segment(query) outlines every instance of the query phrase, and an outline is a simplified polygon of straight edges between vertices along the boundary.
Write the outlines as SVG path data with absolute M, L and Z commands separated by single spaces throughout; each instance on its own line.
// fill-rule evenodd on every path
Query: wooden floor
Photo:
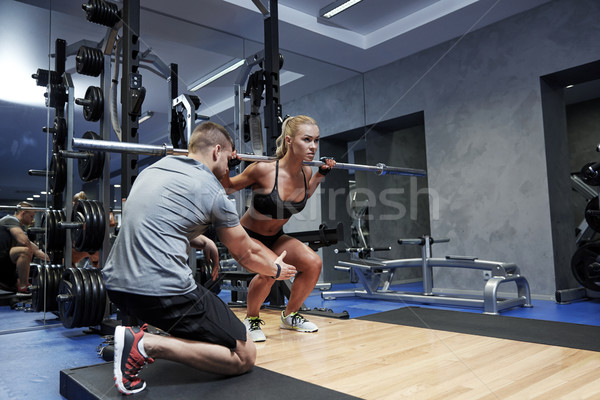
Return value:
M 318 333 L 302 333 L 279 329 L 279 311 L 263 310 L 260 315 L 264 320 L 263 330 L 267 338 L 266 342 L 256 344 L 258 350 L 257 365 L 276 372 L 365 399 L 543 399 L 600 399 L 600 352 L 596 352 L 419 328 L 352 319 L 346 320 L 313 316 L 306 316 L 320 327 Z M 245 309 L 233 309 L 237 316 L 244 319 Z

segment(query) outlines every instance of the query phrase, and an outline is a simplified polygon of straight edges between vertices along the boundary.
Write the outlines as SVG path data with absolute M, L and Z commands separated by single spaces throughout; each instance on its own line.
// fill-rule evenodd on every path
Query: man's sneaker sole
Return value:
M 114 372 L 115 385 L 119 391 L 123 394 L 127 395 L 134 394 L 140 392 L 145 389 L 146 384 L 144 381 L 142 386 L 139 388 L 131 390 L 126 388 L 123 384 L 123 378 L 121 368 L 122 359 L 123 355 L 123 348 L 125 341 L 125 333 L 127 328 L 123 326 L 118 326 L 115 328 L 114 343 L 114 364 L 113 368 Z M 126 355 L 128 358 L 129 354 Z
M 306 329 L 298 327 L 289 326 L 285 324 L 281 323 L 280 326 L 281 329 L 292 330 L 299 332 L 303 332 L 308 333 L 316 332 L 318 331 L 318 327 L 317 329 Z

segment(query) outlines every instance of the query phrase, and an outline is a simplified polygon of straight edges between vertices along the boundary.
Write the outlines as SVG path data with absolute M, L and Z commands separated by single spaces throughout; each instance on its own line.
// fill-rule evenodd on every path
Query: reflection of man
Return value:
M 27 209 L 17 209 L 14 216 L 8 215 L 0 219 L 0 287 L 9 290 L 24 293 L 28 293 L 30 264 L 34 255 L 43 260 L 47 260 L 48 256 L 33 243 L 29 239 L 26 233 L 26 228 L 33 223 L 35 212 Z M 32 207 L 32 205 L 26 202 L 20 202 L 17 207 Z

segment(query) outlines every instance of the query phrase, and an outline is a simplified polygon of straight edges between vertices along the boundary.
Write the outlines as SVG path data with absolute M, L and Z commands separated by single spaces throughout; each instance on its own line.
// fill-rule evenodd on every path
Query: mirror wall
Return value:
M 36 82 L 31 76 L 39 69 L 55 70 L 54 52 L 56 38 L 65 39 L 67 46 L 66 72 L 71 76 L 74 86 L 74 98 L 84 98 L 89 86 L 100 86 L 101 78 L 77 74 L 75 57 L 79 44 L 93 46 L 104 39 L 108 31 L 107 27 L 87 21 L 80 4 L 68 1 L 10 0 L 0 4 L 0 53 L 2 57 L 0 80 L 0 119 L 2 123 L 0 139 L 0 205 L 13 205 L 28 198 L 34 205 L 49 208 L 52 204 L 52 196 L 48 195 L 48 180 L 44 177 L 30 176 L 28 170 L 47 170 L 52 156 L 51 136 L 43 132 L 42 128 L 53 124 L 55 109 L 46 107 L 44 94 L 47 88 L 36 86 Z M 208 116 L 213 121 L 229 127 L 231 132 L 234 118 L 234 93 L 233 86 L 239 71 L 234 71 L 194 92 L 188 90 L 202 78 L 230 62 L 243 59 L 262 50 L 263 44 L 202 26 L 191 21 L 150 10 L 142 5 L 140 12 L 140 44 L 142 84 L 148 91 L 140 111 L 152 113 L 152 118 L 139 125 L 139 143 L 161 144 L 170 142 L 168 118 L 171 106 L 168 89 L 169 83 L 160 69 L 173 63 L 178 65 L 178 93 L 194 94 L 200 98 L 201 104 L 196 113 Z M 287 51 L 284 43 L 279 42 L 284 61 L 281 72 L 281 104 L 356 76 L 357 72 Z M 101 184 L 106 189 L 110 187 L 110 208 L 119 210 L 121 196 L 119 188 L 121 160 L 117 153 L 109 157 L 111 176 L 110 182 L 83 182 L 79 177 L 75 160 L 71 194 L 84 190 L 90 199 L 98 198 Z M 91 122 L 84 119 L 81 105 L 73 108 L 73 137 L 81 137 L 87 131 L 100 132 L 100 122 Z M 60 323 L 56 315 L 49 310 L 19 322 L 19 328 L 37 327 L 49 323 Z M 153 160 L 140 155 L 139 164 L 141 169 Z M 42 212 L 37 214 L 35 224 L 40 225 Z M 120 85 L 117 108 L 120 116 Z M 44 235 L 37 237 L 43 247 Z M 110 140 L 118 140 L 113 131 Z M 103 116 L 105 123 L 109 123 L 109 116 Z M 114 74 L 114 58 L 110 73 Z M 69 201 L 64 194 L 63 202 Z

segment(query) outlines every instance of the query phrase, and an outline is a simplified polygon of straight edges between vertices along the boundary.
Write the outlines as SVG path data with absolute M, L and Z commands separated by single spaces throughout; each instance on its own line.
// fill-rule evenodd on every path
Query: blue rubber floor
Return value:
M 83 328 L 65 329 L 55 314 L 45 313 L 38 313 L 13 310 L 8 306 L 0 306 L 0 357 L 2 368 L 0 372 L 0 400 L 29 399 L 54 400 L 63 398 L 59 393 L 59 370 L 96 364 L 104 362 L 97 352 L 104 339 L 96 334 L 87 334 Z M 600 326 L 600 299 L 576 301 L 570 304 L 559 304 L 552 301 L 533 300 L 533 308 L 518 307 L 502 311 L 500 315 Z M 352 318 L 409 306 L 418 306 L 478 313 L 483 311 L 479 308 L 468 308 L 412 303 L 404 303 L 352 298 L 342 298 L 334 300 L 323 300 L 319 290 L 315 290 L 304 304 L 309 308 L 330 309 L 335 313 L 347 311 Z M 394 287 L 393 290 L 416 291 L 421 290 L 419 283 Z M 333 285 L 332 290 L 345 290 L 355 286 L 350 284 Z M 231 300 L 231 292 L 222 290 L 220 297 L 227 301 Z

